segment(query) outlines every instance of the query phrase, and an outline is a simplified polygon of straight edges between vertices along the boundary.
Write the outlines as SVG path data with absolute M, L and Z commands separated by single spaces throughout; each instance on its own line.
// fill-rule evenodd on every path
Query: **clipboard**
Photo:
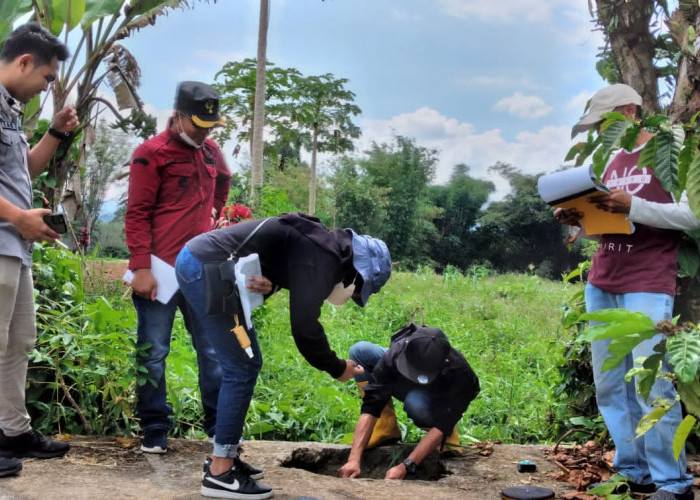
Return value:
M 591 166 L 582 166 L 541 176 L 538 180 L 538 191 L 543 200 L 551 206 L 566 209 L 573 209 L 583 214 L 581 224 L 586 233 L 590 235 L 601 234 L 632 234 L 633 227 L 625 214 L 607 212 L 596 207 L 596 205 L 587 201 L 590 197 L 601 192 L 610 194 L 610 190 L 596 179 Z

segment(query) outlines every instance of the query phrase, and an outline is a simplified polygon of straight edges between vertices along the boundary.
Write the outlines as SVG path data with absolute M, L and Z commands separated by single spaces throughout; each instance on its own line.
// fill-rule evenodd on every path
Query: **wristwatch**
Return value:
M 406 469 L 406 470 L 409 475 L 413 475 L 416 473 L 417 469 L 417 465 L 409 458 L 407 458 L 402 462 Z
M 64 132 L 58 131 L 58 130 L 51 127 L 47 130 L 48 134 L 60 140 L 66 139 L 70 137 L 71 136 L 71 132 Z

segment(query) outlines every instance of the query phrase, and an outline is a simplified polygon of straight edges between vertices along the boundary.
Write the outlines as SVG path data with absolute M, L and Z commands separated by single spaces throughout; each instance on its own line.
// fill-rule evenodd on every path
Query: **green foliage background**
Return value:
M 581 286 L 543 279 L 530 273 L 497 275 L 482 267 L 475 267 L 463 274 L 451 266 L 438 276 L 428 267 L 420 267 L 414 272 L 395 272 L 386 287 L 362 309 L 353 304 L 340 308 L 324 305 L 322 320 L 332 346 L 341 357 L 359 339 L 387 345 L 391 334 L 405 324 L 410 313 L 420 305 L 428 324 L 444 329 L 454 346 L 463 352 L 480 378 L 482 391 L 458 426 L 463 441 L 488 439 L 514 443 L 554 441 L 569 424 L 568 402 L 556 393 L 562 379 L 559 369 L 570 336 L 562 331 L 559 308 L 564 299 L 578 291 Z M 30 368 L 28 401 L 36 428 L 44 432 L 135 434 L 139 429 L 133 415 L 135 383 L 149 383 L 134 367 L 136 317 L 129 297 L 114 283 L 104 283 L 96 272 L 87 292 L 79 258 L 65 251 L 36 245 L 35 260 L 39 337 Z M 305 440 L 349 443 L 360 404 L 354 383 L 341 384 L 309 366 L 296 349 L 289 330 L 287 292 L 280 292 L 254 312 L 264 363 L 246 425 L 245 436 L 250 439 Z M 171 435 L 202 438 L 196 359 L 182 321 L 177 320 L 167 370 L 169 400 L 174 408 L 176 425 Z M 415 442 L 421 435 L 397 406 L 404 439 Z

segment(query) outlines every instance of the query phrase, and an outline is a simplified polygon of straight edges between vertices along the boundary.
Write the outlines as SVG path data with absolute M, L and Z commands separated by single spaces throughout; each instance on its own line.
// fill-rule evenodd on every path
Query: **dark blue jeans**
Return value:
M 202 277 L 202 264 L 185 246 L 178 256 L 175 266 L 177 279 L 181 290 L 192 310 L 192 321 L 197 329 L 205 333 L 207 340 L 213 345 L 222 370 L 222 380 L 218 400 L 215 441 L 213 455 L 217 457 L 236 457 L 238 452 L 238 445 L 247 413 L 262 364 L 262 358 L 255 329 L 247 330 L 253 352 L 253 358 L 249 358 L 238 342 L 237 337 L 232 333 L 235 323 L 233 316 L 221 315 L 205 315 L 204 310 L 204 287 Z M 245 325 L 245 320 L 241 318 L 241 323 Z
M 425 428 L 434 427 L 435 420 L 433 415 L 434 401 L 429 389 L 417 386 L 408 390 L 402 390 L 396 387 L 392 388 L 392 396 L 402 401 L 407 415 L 418 427 Z M 349 358 L 365 368 L 364 373 L 355 377 L 356 382 L 368 381 L 370 384 L 376 382 L 372 376 L 372 371 L 381 358 L 388 349 L 366 341 L 359 341 L 352 346 L 349 351 Z
M 199 372 L 199 386 L 204 412 L 203 430 L 210 436 L 214 434 L 216 419 L 216 409 L 221 381 L 221 369 L 216 358 L 213 346 L 193 321 L 191 309 L 182 293 L 178 291 L 166 305 L 156 301 L 150 301 L 133 293 L 132 297 L 138 316 L 137 338 L 137 347 L 151 344 L 137 359 L 137 365 L 147 368 L 146 376 L 150 379 L 143 385 L 138 385 L 136 390 L 137 398 L 136 411 L 143 431 L 160 430 L 169 430 L 173 426 L 171 405 L 167 401 L 165 370 L 167 357 L 170 350 L 172 328 L 176 311 L 179 308 L 184 318 L 186 329 L 190 333 L 197 356 Z

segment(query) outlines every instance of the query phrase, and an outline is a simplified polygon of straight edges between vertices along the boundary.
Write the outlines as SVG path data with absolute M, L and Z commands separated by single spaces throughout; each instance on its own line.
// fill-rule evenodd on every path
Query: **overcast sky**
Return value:
M 419 145 L 440 150 L 435 182 L 447 182 L 455 164 L 466 163 L 473 177 L 495 180 L 499 187 L 496 199 L 506 192 L 504 181 L 489 176 L 488 167 L 499 161 L 510 163 L 530 174 L 558 169 L 572 143 L 569 131 L 583 111 L 586 100 L 604 83 L 595 71 L 596 54 L 602 42 L 600 32 L 594 31 L 586 0 L 334 0 L 271 0 L 267 59 L 281 67 L 294 67 L 306 75 L 332 74 L 349 80 L 347 88 L 353 92 L 363 113 L 355 120 L 363 131 L 358 153 L 373 142 L 390 142 L 394 133 L 415 139 Z M 211 81 L 225 62 L 256 56 L 259 0 L 219 0 L 217 4 L 197 2 L 193 10 L 174 11 L 123 42 L 136 57 L 143 72 L 140 94 L 151 112 L 158 116 L 160 130 L 172 107 L 177 82 L 185 80 Z M 227 155 L 233 170 L 241 166 Z M 236 143 L 233 138 L 225 148 L 229 152 Z

